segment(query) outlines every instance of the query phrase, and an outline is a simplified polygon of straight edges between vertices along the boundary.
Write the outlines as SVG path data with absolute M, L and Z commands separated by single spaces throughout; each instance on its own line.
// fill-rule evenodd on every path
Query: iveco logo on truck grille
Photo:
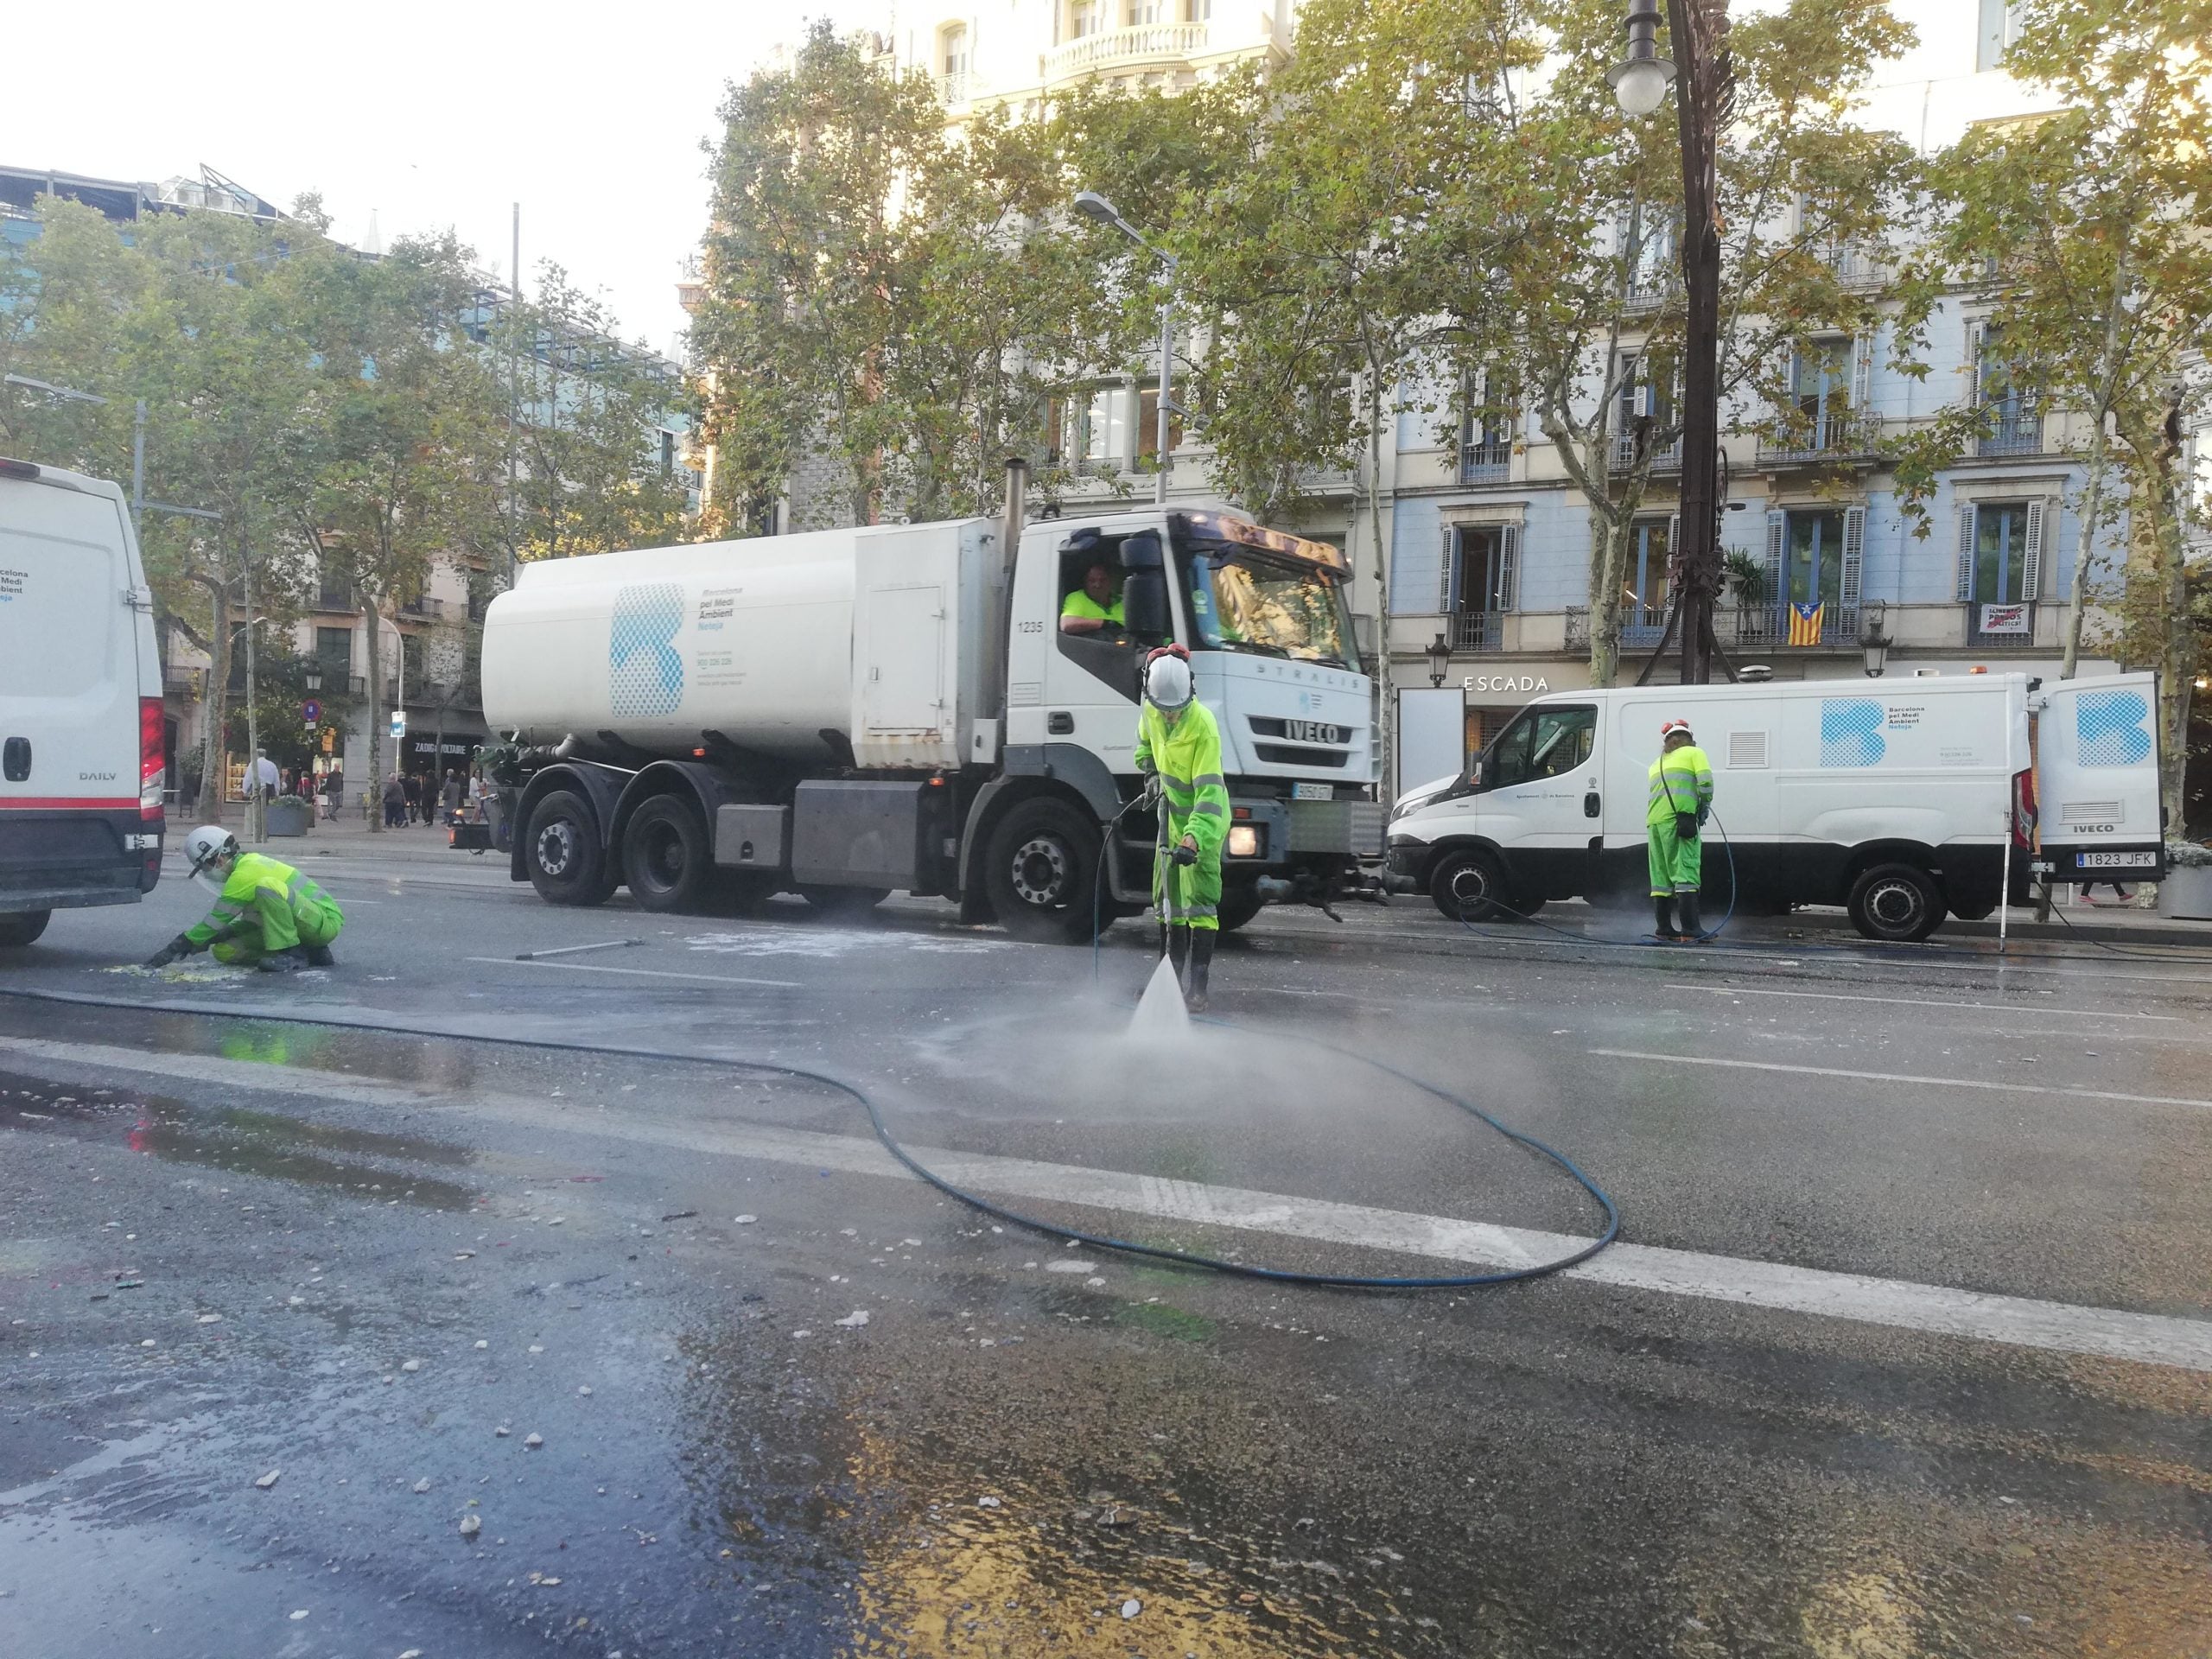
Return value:
M 1322 744 L 1341 744 L 1349 741 L 1345 728 L 1328 723 L 1287 719 L 1284 723 L 1286 736 L 1294 741 Z

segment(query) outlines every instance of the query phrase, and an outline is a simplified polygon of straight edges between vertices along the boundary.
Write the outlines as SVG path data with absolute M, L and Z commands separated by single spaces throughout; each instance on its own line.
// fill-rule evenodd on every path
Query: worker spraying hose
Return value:
M 1655 935 L 1661 939 L 1697 943 L 1704 938 L 1700 909 L 1702 859 L 1701 830 L 1713 805 L 1714 787 L 1710 760 L 1696 744 L 1687 720 L 1677 718 L 1665 721 L 1661 729 L 1663 753 L 1649 766 L 1647 836 L 1650 889 L 1655 906 Z M 1680 909 L 1680 929 L 1676 928 L 1675 910 Z
M 1135 763 L 1146 778 L 1146 795 L 1157 814 L 1160 829 L 1154 865 L 1152 895 L 1161 924 L 1163 952 L 1173 961 L 1190 1012 L 1203 1012 L 1207 1006 L 1209 970 L 1218 930 L 1218 910 L 1222 892 L 1221 861 L 1231 805 L 1224 779 L 1219 728 L 1211 713 L 1196 699 L 1188 652 L 1179 645 L 1153 651 L 1147 661 Z

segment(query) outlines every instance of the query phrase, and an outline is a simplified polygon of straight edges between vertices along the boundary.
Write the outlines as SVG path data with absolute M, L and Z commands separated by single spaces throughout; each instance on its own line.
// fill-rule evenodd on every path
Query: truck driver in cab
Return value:
M 1068 594 L 1063 605 L 1059 626 L 1063 633 L 1084 635 L 1119 633 L 1124 622 L 1122 601 L 1114 591 L 1112 570 L 1104 563 L 1093 563 L 1086 571 L 1082 587 Z

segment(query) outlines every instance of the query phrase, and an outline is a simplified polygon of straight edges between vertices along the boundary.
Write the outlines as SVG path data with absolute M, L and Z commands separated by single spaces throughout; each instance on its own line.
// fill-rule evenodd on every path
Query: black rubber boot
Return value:
M 1190 957 L 1192 930 L 1187 927 L 1170 927 L 1166 930 L 1168 937 L 1168 955 L 1173 965 L 1179 986 L 1187 985 L 1186 966 Z
M 1194 1014 L 1205 1012 L 1208 1005 L 1208 981 L 1211 962 L 1217 934 L 1215 930 L 1192 929 L 1189 976 L 1185 998 L 1186 1011 Z
M 309 967 L 321 969 L 332 968 L 335 965 L 334 957 L 327 944 L 310 944 L 306 947 L 306 961 Z
M 257 965 L 259 970 L 264 973 L 289 974 L 296 972 L 307 965 L 306 947 L 300 945 L 273 952 L 260 958 Z
M 1704 931 L 1701 923 L 1699 896 L 1696 893 L 1684 893 L 1675 895 L 1681 918 L 1681 935 L 1688 942 L 1698 942 L 1702 938 Z
M 1655 895 L 1655 937 L 1663 941 L 1678 938 L 1675 929 L 1673 899 L 1666 895 Z

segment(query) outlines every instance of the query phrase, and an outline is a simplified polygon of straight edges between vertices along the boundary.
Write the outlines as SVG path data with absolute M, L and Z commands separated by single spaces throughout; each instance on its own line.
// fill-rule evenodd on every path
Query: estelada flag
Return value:
M 1824 601 L 1811 603 L 1795 603 L 1791 604 L 1788 644 L 1793 646 L 1813 646 L 1821 643 L 1824 616 Z

